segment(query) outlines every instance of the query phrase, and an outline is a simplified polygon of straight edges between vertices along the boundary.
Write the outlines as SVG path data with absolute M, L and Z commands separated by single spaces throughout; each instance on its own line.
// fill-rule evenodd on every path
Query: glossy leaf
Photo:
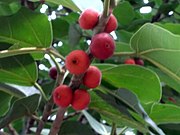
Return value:
M 17 12 L 21 7 L 20 1 L 12 0 L 7 0 L 9 1 L 5 0 L 1 0 L 0 5 L 0 16 L 8 16 L 13 14 Z
M 36 83 L 37 75 L 37 71 L 35 62 L 30 55 L 19 55 L 17 56 L 9 57 L 5 58 L 1 58 L 0 61 L 0 82 L 13 83 L 11 84 L 25 85 L 29 86 L 34 85 L 35 81 Z
M 156 72 L 162 82 L 163 82 L 167 85 L 174 89 L 175 90 L 180 93 L 180 82 L 173 79 L 169 76 L 161 71 L 160 69 L 152 67 L 149 68 Z
M 35 13 L 25 8 L 22 8 L 19 12 L 11 16 L 7 17 L 1 17 L 0 20 L 0 28 L 1 26 L 0 33 L 0 41 L 2 41 L 16 45 L 16 50 L 18 46 L 18 48 L 27 47 L 34 47 L 43 48 L 48 47 L 51 45 L 52 39 L 52 34 L 51 25 L 47 18 L 48 17 L 43 14 L 37 13 Z M 6 24 L 8 25 L 3 25 Z
M 57 5 L 61 5 L 71 9 L 71 10 L 76 11 L 80 11 L 78 7 L 76 6 L 72 0 L 46 0 L 46 2 L 49 2 Z
M 132 21 L 135 16 L 135 12 L 134 12 L 133 8 L 129 2 L 126 1 L 124 2 L 119 3 L 117 7 L 115 8 L 113 12 L 116 17 L 118 21 L 118 23 L 122 24 L 123 25 L 127 25 Z
M 141 102 L 145 103 L 156 102 L 160 100 L 161 96 L 161 88 L 159 79 L 157 75 L 153 72 L 152 71 L 140 66 L 125 65 L 121 65 L 116 67 L 102 71 L 103 76 L 103 80 L 104 80 L 108 82 L 118 88 L 125 88 L 132 91 L 133 92 L 137 95 Z M 148 76 L 148 80 L 147 78 Z
M 22 91 L 8 84 L 2 83 L 0 83 L 0 91 L 2 91 L 16 97 L 24 97 L 25 95 Z
M 94 92 L 96 90 L 92 91 L 91 92 L 91 102 L 89 106 L 90 109 L 93 109 L 100 113 L 100 114 L 104 116 L 104 119 L 105 117 L 107 121 L 108 120 L 116 122 L 116 124 L 123 126 L 128 126 L 132 128 L 136 128 L 141 131 L 144 132 L 148 132 L 148 131 L 145 126 L 146 125 L 142 125 L 142 124 L 135 121 L 131 118 L 129 117 L 125 114 L 119 111 L 118 108 L 114 107 L 105 101 L 101 98 Z
M 1 91 L 1 87 L 0 89 L 0 109 L 1 107 L 0 112 L 0 116 L 4 115 L 8 109 L 9 108 L 9 104 L 12 97 L 12 96 L 6 93 Z
M 164 104 L 155 104 L 152 109 L 151 114 L 150 112 L 150 117 L 158 124 L 174 123 L 180 123 L 180 107 L 174 105 Z
M 162 135 L 164 134 L 151 119 L 145 111 L 137 97 L 137 96 L 130 91 L 125 89 L 119 89 L 115 91 L 112 91 L 107 89 L 103 87 L 102 86 L 102 90 L 104 90 L 108 93 L 107 96 L 111 95 L 116 99 L 117 99 L 116 101 L 118 105 L 125 105 L 125 106 L 139 114 L 146 122 L 151 127 L 158 133 Z M 107 99 L 104 100 L 107 102 Z M 119 110 L 122 111 L 122 108 Z M 118 108 L 117 106 L 116 108 Z
M 180 44 L 179 46 L 180 41 L 180 37 L 179 35 L 175 35 L 164 29 L 158 26 L 151 24 L 148 23 L 141 27 L 132 38 L 131 40 L 131 44 L 132 48 L 136 51 L 137 55 L 151 62 L 164 72 L 166 74 L 173 79 L 179 82 L 180 80 L 180 61 L 179 63 L 180 57 Z
M 164 24 L 160 23 L 156 23 L 156 25 L 157 25 L 165 29 L 166 29 L 174 34 L 176 34 L 180 35 L 180 24 L 176 23 L 166 23 Z
M 12 105 L 6 114 L 2 117 L 0 117 L 0 128 L 2 128 L 14 120 L 22 117 L 25 115 L 30 115 L 34 113 L 34 112 L 37 108 L 39 104 L 39 100 L 40 96 L 39 94 L 34 94 L 34 95 L 27 97 L 16 100 Z
M 67 121 L 62 124 L 61 129 L 59 133 L 59 135 L 95 135 L 95 134 L 87 125 L 79 123 L 80 122 L 74 121 Z M 72 130 L 69 130 L 70 129 Z

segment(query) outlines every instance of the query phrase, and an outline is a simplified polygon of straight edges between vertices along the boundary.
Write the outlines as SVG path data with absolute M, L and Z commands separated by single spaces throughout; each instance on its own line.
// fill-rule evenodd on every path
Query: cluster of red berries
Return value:
M 130 59 L 126 59 L 124 63 L 127 64 L 137 65 L 144 66 L 144 61 L 141 59 L 137 58 L 133 59 L 134 58 L 128 58 Z
M 66 58 L 65 63 L 66 68 L 71 74 L 78 75 L 84 75 L 82 80 L 82 84 L 89 88 L 94 88 L 98 86 L 100 84 L 101 80 L 101 72 L 98 68 L 94 66 L 90 66 L 91 62 L 89 55 L 85 52 L 81 50 L 75 50 L 68 54 Z M 117 26 L 117 21 L 113 14 L 111 14 L 108 22 L 107 23 L 103 32 L 95 35 L 92 38 L 90 46 L 90 53 L 96 58 L 101 59 L 99 60 L 104 60 L 112 56 L 115 49 L 115 43 L 113 39 L 109 34 L 111 32 L 115 30 Z M 72 108 L 76 110 L 81 110 L 86 108 L 90 102 L 90 95 L 87 90 L 83 89 L 79 89 L 73 90 L 68 86 L 66 85 L 61 85 L 55 89 L 53 95 L 54 101 L 58 106 L 65 107 L 69 106 L 71 104 Z M 82 29 L 93 29 L 98 23 L 99 17 L 99 13 L 91 9 L 88 9 L 83 12 L 79 18 L 79 24 Z

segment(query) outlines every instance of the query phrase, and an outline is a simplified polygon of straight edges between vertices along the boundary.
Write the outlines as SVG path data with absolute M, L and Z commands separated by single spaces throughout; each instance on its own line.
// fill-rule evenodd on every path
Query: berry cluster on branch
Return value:
M 98 58 L 96 59 L 104 60 L 109 58 L 113 55 L 115 48 L 115 44 L 114 40 L 110 34 L 109 33 L 113 31 L 117 28 L 117 21 L 114 15 L 112 13 L 104 19 L 107 19 L 105 23 L 104 29 L 99 32 L 94 33 L 92 37 L 90 46 L 88 51 L 86 52 L 82 50 L 75 50 L 71 52 L 66 56 L 65 65 L 66 69 L 73 75 L 70 85 L 61 85 L 56 88 L 53 93 L 53 99 L 56 105 L 61 106 L 59 107 L 65 108 L 71 105 L 73 109 L 78 110 L 82 110 L 88 107 L 89 104 L 91 99 L 88 90 L 83 88 L 82 90 L 79 85 L 84 85 L 86 89 L 87 88 L 95 88 L 100 85 L 102 76 L 101 72 L 96 66 L 92 66 L 90 65 L 93 58 Z M 102 15 L 92 9 L 86 9 L 80 16 L 78 21 L 81 28 L 87 30 L 92 30 L 96 28 L 100 22 L 100 18 Z

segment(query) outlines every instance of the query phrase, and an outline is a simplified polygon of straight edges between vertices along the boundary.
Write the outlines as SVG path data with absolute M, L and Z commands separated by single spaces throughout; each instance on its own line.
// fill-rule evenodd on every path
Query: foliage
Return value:
M 117 4 L 114 8 L 113 13 L 116 17 L 118 21 L 118 27 L 115 32 L 111 33 L 114 36 L 116 44 L 116 49 L 113 56 L 107 60 L 101 61 L 95 59 L 92 64 L 97 66 L 102 72 L 102 82 L 100 86 L 90 91 L 91 97 L 91 102 L 87 111 L 77 112 L 70 107 L 66 110 L 66 115 L 62 114 L 64 120 L 61 126 L 59 135 L 69 135 L 94 134 L 113 134 L 114 130 L 121 134 L 130 131 L 135 133 L 169 135 L 176 134 L 180 134 L 179 126 L 180 122 L 180 37 L 180 23 L 180 8 L 178 0 L 149 0 L 148 4 L 140 0 L 116 0 Z M 87 50 L 89 41 L 93 35 L 93 31 L 80 29 L 78 22 L 79 13 L 88 8 L 92 8 L 103 13 L 103 2 L 108 0 L 100 1 L 102 0 L 45 0 L 23 0 L 19 1 L 15 0 L 1 0 L 0 5 L 0 127 L 4 133 L 34 134 L 43 115 L 44 106 L 51 106 L 49 111 L 50 119 L 44 124 L 43 134 L 48 134 L 53 123 L 53 118 L 59 110 L 57 106 L 53 106 L 51 94 L 59 81 L 64 81 L 65 84 L 70 84 L 72 76 L 66 72 L 64 74 L 64 63 L 66 55 L 74 49 Z M 125 65 L 124 62 L 128 58 L 139 58 L 144 60 L 144 66 L 134 65 Z M 48 75 L 48 71 L 52 66 L 56 66 L 59 76 L 56 80 L 52 80 Z M 153 10 L 148 13 L 140 13 L 141 9 L 147 6 Z

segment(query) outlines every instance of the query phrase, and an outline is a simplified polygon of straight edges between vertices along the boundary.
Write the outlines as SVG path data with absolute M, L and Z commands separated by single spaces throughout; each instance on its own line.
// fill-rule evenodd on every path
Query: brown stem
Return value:
M 53 101 L 53 97 L 51 96 L 49 100 L 45 106 L 45 109 L 44 109 L 41 121 L 40 120 L 36 131 L 36 135 L 40 135 L 41 132 L 44 126 L 44 125 L 46 122 L 51 113 L 52 108 L 54 104 Z
M 66 111 L 66 108 L 62 108 L 60 107 L 57 113 L 56 118 L 54 121 L 50 131 L 49 135 L 57 135 L 57 133 L 58 133 L 63 120 L 65 111 Z
M 18 135 L 18 133 L 17 132 L 11 124 L 8 124 L 7 127 L 10 133 L 10 134 L 14 135 Z

